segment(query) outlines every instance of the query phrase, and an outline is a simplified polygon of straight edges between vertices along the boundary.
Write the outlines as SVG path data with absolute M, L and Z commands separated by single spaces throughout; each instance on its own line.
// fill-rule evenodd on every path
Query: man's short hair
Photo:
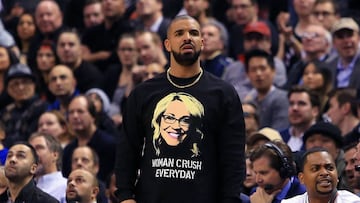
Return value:
M 353 116 L 357 117 L 357 101 L 356 103 L 357 90 L 354 88 L 336 88 L 338 89 L 333 89 L 329 94 L 329 99 L 335 97 L 340 107 L 347 103 L 350 103 L 351 107 L 351 112 Z
M 320 109 L 321 103 L 318 93 L 317 95 L 315 92 L 304 86 L 298 85 L 296 85 L 291 87 L 288 93 L 288 99 L 290 98 L 293 93 L 304 93 L 308 94 L 310 101 L 311 105 L 314 107 L 319 107 Z
M 304 171 L 304 167 L 307 161 L 307 157 L 312 154 L 318 152 L 327 152 L 332 158 L 335 163 L 334 159 L 335 161 L 334 157 L 332 157 L 328 150 L 322 147 L 315 147 L 313 148 L 312 148 L 308 150 L 307 149 L 303 155 L 302 154 L 300 165 L 301 165 L 300 170 L 300 172 L 303 172 Z
M 23 141 L 19 141 L 17 142 L 16 142 L 12 145 L 11 146 L 9 149 L 14 146 L 17 145 L 24 145 L 28 147 L 29 148 L 30 148 L 31 153 L 33 157 L 34 163 L 34 164 L 38 164 L 39 160 L 39 158 L 34 147 L 27 142 Z
M 334 11 L 334 15 L 340 14 L 339 13 L 339 3 L 338 5 L 337 1 L 331 0 L 316 0 L 314 6 L 315 6 L 319 4 L 329 3 L 332 4 Z
M 281 141 L 270 141 L 260 146 L 252 151 L 250 155 L 250 160 L 252 163 L 256 160 L 262 157 L 267 157 L 270 161 L 270 167 L 274 169 L 279 172 L 280 176 L 283 178 L 290 177 L 296 174 L 295 163 L 293 159 L 291 150 L 287 144 L 285 142 Z M 280 173 L 284 172 L 284 168 L 287 168 L 287 174 L 282 174 Z M 268 147 L 267 143 L 268 144 L 272 145 L 271 146 L 275 145 L 275 147 Z
M 248 52 L 245 53 L 245 69 L 247 73 L 249 69 L 249 61 L 254 57 L 258 57 L 265 58 L 269 66 L 274 70 L 275 70 L 274 60 L 272 55 L 267 52 L 263 50 L 257 49 L 253 49 Z

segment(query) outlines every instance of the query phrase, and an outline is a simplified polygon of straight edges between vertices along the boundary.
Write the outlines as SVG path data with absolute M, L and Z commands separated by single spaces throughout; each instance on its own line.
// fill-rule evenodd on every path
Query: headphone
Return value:
M 284 179 L 287 178 L 288 178 L 295 174 L 295 170 L 293 165 L 290 161 L 285 155 L 284 153 L 279 147 L 272 143 L 268 142 L 264 144 L 265 147 L 272 150 L 279 156 L 281 163 L 279 170 L 280 177 Z

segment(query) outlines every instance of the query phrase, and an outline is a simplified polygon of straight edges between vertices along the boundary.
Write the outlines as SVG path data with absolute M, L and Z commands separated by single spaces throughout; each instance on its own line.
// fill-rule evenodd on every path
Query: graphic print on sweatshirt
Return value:
M 154 170 L 154 176 L 157 178 L 164 178 L 187 179 L 193 180 L 196 176 L 196 172 L 202 170 L 201 151 L 201 144 L 204 135 L 201 130 L 201 119 L 204 115 L 204 106 L 194 97 L 188 93 L 180 92 L 175 93 L 171 93 L 162 98 L 156 105 L 151 123 L 152 127 L 154 131 L 152 141 L 156 156 L 157 157 L 151 160 L 152 167 Z

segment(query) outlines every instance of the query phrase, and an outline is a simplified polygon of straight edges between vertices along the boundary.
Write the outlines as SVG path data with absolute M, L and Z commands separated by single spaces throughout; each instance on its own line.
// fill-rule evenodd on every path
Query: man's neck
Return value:
M 194 76 L 198 74 L 199 74 L 200 70 L 200 60 L 199 60 L 193 64 L 188 66 L 184 66 L 179 64 L 175 62 L 174 61 L 176 60 L 172 60 L 173 64 L 172 62 L 170 74 L 176 77 L 183 78 L 189 78 Z
M 16 202 L 15 201 L 21 191 L 25 186 L 26 185 L 30 182 L 33 177 L 31 176 L 32 177 L 28 177 L 23 180 L 19 182 L 13 182 L 9 181 L 9 186 L 10 198 L 12 202 Z
M 86 146 L 89 141 L 90 141 L 94 134 L 97 129 L 96 125 L 94 123 L 90 128 L 84 131 L 77 133 L 75 134 L 77 134 L 78 144 L 80 146 Z
M 291 129 L 292 131 L 291 132 L 292 136 L 299 137 L 308 129 L 309 129 L 312 124 L 316 122 L 315 121 L 314 119 L 313 121 L 305 123 L 303 123 L 296 125 L 292 125 L 292 129 Z
M 105 18 L 104 22 L 105 26 L 106 29 L 108 30 L 112 28 L 113 24 L 121 18 L 120 16 L 114 16 L 116 17 L 112 17 L 108 18 L 110 17 Z
M 359 119 L 352 115 L 348 115 L 350 116 L 345 116 L 345 117 L 341 123 L 339 125 L 339 129 L 340 127 L 343 136 L 347 134 L 353 130 L 359 123 Z

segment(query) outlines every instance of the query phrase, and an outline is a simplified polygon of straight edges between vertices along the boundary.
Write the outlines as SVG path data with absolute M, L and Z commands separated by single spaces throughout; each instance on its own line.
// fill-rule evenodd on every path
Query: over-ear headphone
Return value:
M 279 147 L 272 143 L 268 142 L 264 144 L 265 147 L 270 149 L 274 151 L 279 157 L 281 161 L 281 165 L 279 169 L 279 173 L 281 178 L 288 178 L 294 175 L 295 173 L 295 169 L 293 165 L 288 158 L 289 157 L 286 157 L 284 153 Z

